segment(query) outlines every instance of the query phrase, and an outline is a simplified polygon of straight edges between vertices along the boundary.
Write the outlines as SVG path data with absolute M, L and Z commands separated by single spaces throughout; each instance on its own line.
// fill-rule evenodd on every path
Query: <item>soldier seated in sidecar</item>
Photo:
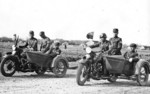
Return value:
M 136 51 L 137 45 L 133 43 L 131 44 L 130 45 L 130 51 L 125 52 L 125 54 L 123 55 L 126 60 L 127 60 L 126 63 L 131 63 L 130 66 L 131 64 L 130 68 L 135 70 L 135 72 L 133 76 L 134 79 L 137 75 L 138 73 L 136 70 L 139 68 L 137 64 L 135 64 L 139 61 L 138 54 Z M 136 65 L 136 66 L 135 67 L 135 65 Z

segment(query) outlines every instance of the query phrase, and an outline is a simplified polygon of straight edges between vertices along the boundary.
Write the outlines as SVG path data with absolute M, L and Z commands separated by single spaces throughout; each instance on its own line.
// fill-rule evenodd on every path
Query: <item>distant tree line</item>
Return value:
M 0 37 L 0 42 L 13 42 L 12 38 L 4 37 Z
M 79 45 L 83 44 L 87 42 L 86 40 L 69 40 L 59 39 L 55 39 L 55 40 L 59 40 L 61 44 L 66 43 L 69 45 Z M 13 39 L 8 37 L 0 37 L 0 42 L 13 42 Z M 129 45 L 125 44 L 124 43 L 123 48 L 127 48 L 128 46 Z M 20 39 L 19 40 L 24 42 L 26 40 Z M 94 41 L 96 43 L 99 41 Z M 38 39 L 39 41 L 40 44 L 40 39 Z M 52 40 L 54 41 L 54 39 Z

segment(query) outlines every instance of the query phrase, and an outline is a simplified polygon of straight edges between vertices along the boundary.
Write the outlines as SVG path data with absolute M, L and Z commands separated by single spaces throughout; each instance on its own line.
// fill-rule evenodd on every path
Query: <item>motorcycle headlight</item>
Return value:
M 87 54 L 91 53 L 92 49 L 89 47 L 86 48 L 86 53 L 89 53 Z
M 16 49 L 15 45 L 13 45 L 12 48 L 13 51 L 17 50 Z

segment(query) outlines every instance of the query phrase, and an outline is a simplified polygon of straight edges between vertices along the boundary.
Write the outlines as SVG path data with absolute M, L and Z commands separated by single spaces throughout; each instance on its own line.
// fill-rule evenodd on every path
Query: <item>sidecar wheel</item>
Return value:
M 67 71 L 67 62 L 66 61 L 62 59 L 58 59 L 57 62 L 55 62 L 53 69 L 53 74 L 54 72 L 55 76 L 60 78 L 65 76 Z
M 149 75 L 148 68 L 148 64 L 145 64 L 148 62 L 143 62 L 140 64 L 139 71 L 137 77 L 137 81 L 140 86 L 146 86 L 148 83 Z
M 5 58 L 7 59 L 2 60 L 0 68 L 1 70 L 2 75 L 8 77 L 10 77 L 15 73 L 16 69 L 15 62 L 10 56 L 9 58 Z

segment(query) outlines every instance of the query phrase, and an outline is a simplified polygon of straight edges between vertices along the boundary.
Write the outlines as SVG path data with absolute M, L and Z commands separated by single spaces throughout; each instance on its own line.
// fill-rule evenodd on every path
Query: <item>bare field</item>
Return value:
M 91 80 L 84 85 L 86 86 L 79 86 L 77 85 L 75 77 L 76 77 L 76 70 L 68 70 L 67 75 L 63 78 L 54 78 L 56 77 L 52 74 L 46 73 L 45 75 L 41 76 L 39 76 L 34 73 L 17 73 L 12 77 L 4 77 L 0 75 L 0 94 L 149 94 L 150 92 L 150 85 L 144 87 L 138 86 L 136 82 L 127 80 L 119 80 L 115 83 L 110 83 L 106 80 L 102 80 L 98 81 Z

